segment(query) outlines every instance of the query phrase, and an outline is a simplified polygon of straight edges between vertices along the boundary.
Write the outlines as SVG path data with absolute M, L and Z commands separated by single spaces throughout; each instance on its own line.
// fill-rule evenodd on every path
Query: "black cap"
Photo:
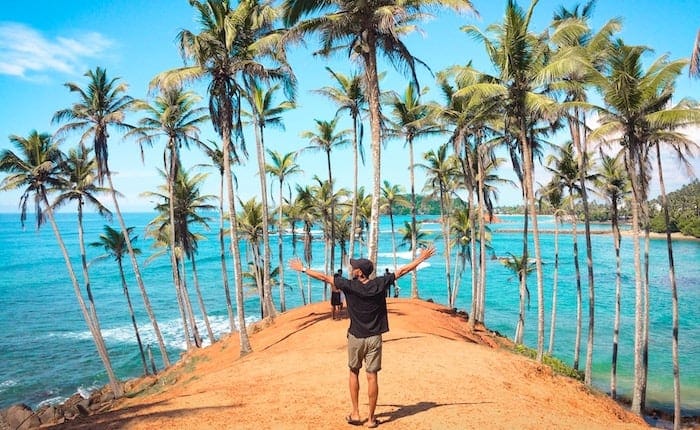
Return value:
M 365 277 L 369 277 L 374 270 L 374 266 L 372 262 L 367 259 L 361 258 L 359 259 L 350 259 L 350 264 L 353 268 L 361 270 Z

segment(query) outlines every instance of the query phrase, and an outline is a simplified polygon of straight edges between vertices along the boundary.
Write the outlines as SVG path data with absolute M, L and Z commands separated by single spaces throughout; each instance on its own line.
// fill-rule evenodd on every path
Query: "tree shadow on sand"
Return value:
M 381 422 L 395 421 L 403 418 L 421 413 L 437 407 L 463 405 L 473 405 L 489 403 L 494 403 L 492 402 L 469 402 L 447 403 L 425 402 L 419 402 L 412 405 L 395 405 L 391 404 L 379 405 L 377 406 L 396 408 L 395 410 L 388 412 L 384 412 L 376 414 L 377 419 Z

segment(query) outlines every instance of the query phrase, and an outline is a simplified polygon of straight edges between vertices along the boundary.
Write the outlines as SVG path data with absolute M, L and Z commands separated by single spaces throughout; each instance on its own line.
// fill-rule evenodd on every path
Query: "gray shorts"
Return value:
M 362 366 L 362 362 L 365 361 L 366 372 L 372 373 L 376 373 L 381 370 L 382 352 L 382 338 L 381 334 L 365 338 L 357 338 L 348 332 L 347 338 L 348 340 L 348 366 L 352 371 L 357 372 Z

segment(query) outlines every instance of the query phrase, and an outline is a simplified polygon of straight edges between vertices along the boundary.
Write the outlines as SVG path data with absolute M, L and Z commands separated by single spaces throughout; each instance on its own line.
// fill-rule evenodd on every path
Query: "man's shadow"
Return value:
M 376 415 L 379 421 L 382 422 L 393 421 L 427 411 L 433 408 L 445 406 L 464 405 L 472 405 L 488 403 L 493 403 L 491 402 L 471 402 L 449 403 L 423 402 L 419 402 L 412 405 L 393 405 L 389 404 L 380 406 L 396 408 L 396 410 L 388 412 L 383 412 Z

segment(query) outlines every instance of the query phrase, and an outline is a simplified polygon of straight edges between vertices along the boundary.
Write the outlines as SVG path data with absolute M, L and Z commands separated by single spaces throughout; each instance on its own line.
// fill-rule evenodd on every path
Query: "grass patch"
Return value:
M 543 363 L 551 368 L 555 373 L 575 379 L 580 381 L 584 381 L 584 373 L 575 369 L 556 358 L 546 354 L 543 357 Z M 532 359 L 536 359 L 537 353 L 535 349 L 522 345 L 515 345 L 512 350 L 516 353 Z

